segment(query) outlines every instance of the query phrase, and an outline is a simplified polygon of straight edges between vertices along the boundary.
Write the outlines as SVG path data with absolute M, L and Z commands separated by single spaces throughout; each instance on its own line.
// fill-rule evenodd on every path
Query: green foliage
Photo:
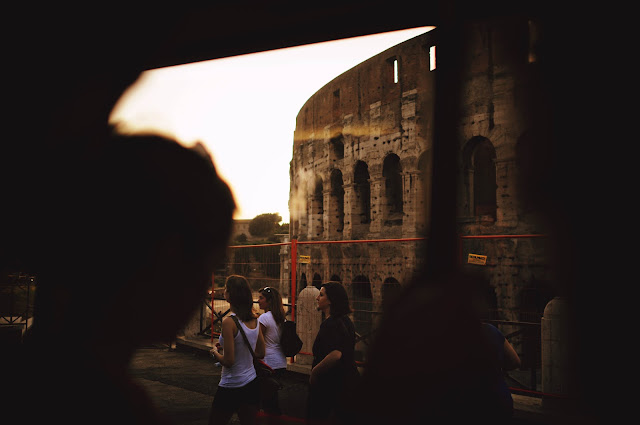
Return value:
M 280 228 L 279 224 L 282 218 L 278 213 L 265 213 L 257 216 L 250 222 L 249 227 L 249 231 L 253 237 L 262 237 L 267 238 L 272 235 L 279 232 L 278 231 Z

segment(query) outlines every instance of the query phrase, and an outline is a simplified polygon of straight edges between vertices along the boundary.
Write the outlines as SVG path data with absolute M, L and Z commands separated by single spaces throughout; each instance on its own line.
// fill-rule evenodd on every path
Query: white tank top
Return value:
M 234 364 L 230 367 L 222 366 L 221 379 L 218 386 L 232 388 L 236 388 L 244 386 L 252 381 L 256 378 L 256 373 L 253 364 L 253 358 L 239 329 L 234 338 Z M 240 325 L 244 331 L 254 351 L 254 353 L 259 333 L 259 323 L 254 330 L 249 328 L 239 319 Z M 224 338 L 220 335 L 219 341 L 223 349 L 225 344 Z
M 259 316 L 258 322 L 265 326 L 266 330 L 264 333 L 266 352 L 264 360 L 271 368 L 276 369 L 287 368 L 287 362 L 280 344 L 280 338 L 281 332 L 280 327 L 276 324 L 271 311 L 269 311 Z

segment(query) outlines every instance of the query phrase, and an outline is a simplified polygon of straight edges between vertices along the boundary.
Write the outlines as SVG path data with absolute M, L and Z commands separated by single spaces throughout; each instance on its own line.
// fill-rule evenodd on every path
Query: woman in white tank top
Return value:
M 259 316 L 258 321 L 265 340 L 266 352 L 264 360 L 275 372 L 274 378 L 282 384 L 282 375 L 286 372 L 287 361 L 280 344 L 281 326 L 285 319 L 285 312 L 282 302 L 281 296 L 275 288 L 265 287 L 259 290 L 259 295 L 258 302 L 259 306 L 265 313 Z M 260 402 L 261 406 L 265 412 L 274 415 L 281 415 L 281 410 L 279 404 L 278 392 L 276 391 L 268 397 L 264 395 Z
M 222 331 L 219 340 L 221 348 L 211 350 L 212 355 L 222 366 L 221 378 L 213 400 L 208 424 L 227 424 L 234 413 L 237 413 L 242 425 L 254 424 L 259 407 L 259 392 L 252 356 L 232 317 L 228 316 L 222 322 Z M 226 280 L 224 296 L 230 305 L 231 314 L 237 317 L 255 353 L 256 357 L 263 358 L 265 354 L 265 342 L 256 315 L 253 310 L 253 298 L 248 282 L 243 276 L 231 275 Z

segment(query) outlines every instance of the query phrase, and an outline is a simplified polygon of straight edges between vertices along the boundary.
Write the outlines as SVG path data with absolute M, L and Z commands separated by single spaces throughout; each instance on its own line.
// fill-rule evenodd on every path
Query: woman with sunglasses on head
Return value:
M 274 288 L 268 286 L 259 290 L 259 295 L 258 302 L 259 306 L 265 313 L 261 314 L 258 319 L 265 341 L 266 353 L 263 361 L 269 365 L 275 372 L 275 378 L 280 381 L 280 378 L 286 370 L 287 363 L 286 358 L 280 345 L 281 330 L 281 326 L 285 321 L 285 312 L 279 292 Z M 261 400 L 261 405 L 264 411 L 272 415 L 280 415 L 281 411 L 279 406 L 278 393 L 276 390 L 272 396 Z

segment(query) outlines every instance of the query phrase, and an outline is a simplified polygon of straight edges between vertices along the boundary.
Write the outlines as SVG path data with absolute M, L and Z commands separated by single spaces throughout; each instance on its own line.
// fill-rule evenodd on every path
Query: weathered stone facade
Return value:
M 434 72 L 430 70 L 430 47 L 435 44 L 434 34 L 429 32 L 385 51 L 339 76 L 319 90 L 305 103 L 297 117 L 291 166 L 290 209 L 290 237 L 299 241 L 334 241 L 412 238 L 422 237 L 427 227 L 428 193 L 425 177 L 429 174 L 429 154 L 431 147 L 434 92 Z M 355 308 L 364 312 L 356 312 L 355 323 L 361 334 L 369 331 L 384 303 L 399 286 L 410 279 L 417 268 L 419 241 L 377 244 L 299 245 L 299 253 L 311 256 L 310 263 L 298 265 L 298 288 L 331 280 L 339 280 L 346 284 Z
M 432 152 L 435 81 L 437 69 L 431 69 L 437 34 L 436 29 L 388 49 L 339 76 L 319 90 L 307 101 L 298 114 L 290 172 L 290 238 L 302 241 L 333 241 L 427 237 Z M 535 28 L 530 21 L 512 21 L 508 23 L 495 22 L 475 25 L 466 36 L 473 40 L 471 51 L 465 53 L 462 113 L 458 139 L 445 143 L 456 143 L 459 151 L 458 220 L 460 236 L 497 236 L 484 239 L 461 239 L 460 260 L 467 267 L 481 267 L 491 282 L 495 318 L 514 321 L 539 321 L 545 305 L 553 296 L 545 284 L 549 279 L 543 237 L 544 230 L 534 218 L 535 208 L 523 202 L 517 177 L 526 165 L 527 143 L 535 143 L 535 130 L 528 106 L 537 84 L 536 65 L 532 48 L 535 44 Z M 398 244 L 396 249 L 373 245 L 357 248 L 355 244 L 341 249 L 323 245 L 316 246 L 312 261 L 298 268 L 297 280 L 308 284 L 337 278 L 351 287 L 351 294 L 358 303 L 358 297 L 370 297 L 372 310 L 377 311 L 383 302 L 384 283 L 404 284 L 420 259 L 414 247 Z M 467 253 L 487 255 L 485 266 L 466 264 Z M 370 286 L 368 291 L 354 289 L 360 282 Z
M 424 179 L 432 135 L 432 123 L 434 76 L 429 70 L 429 47 L 434 44 L 432 33 L 427 33 L 390 49 L 364 62 L 336 78 L 321 89 L 305 103 L 297 117 L 291 172 L 290 205 L 292 237 L 301 240 L 335 240 L 412 237 L 421 236 L 426 224 L 423 212 L 426 208 Z

